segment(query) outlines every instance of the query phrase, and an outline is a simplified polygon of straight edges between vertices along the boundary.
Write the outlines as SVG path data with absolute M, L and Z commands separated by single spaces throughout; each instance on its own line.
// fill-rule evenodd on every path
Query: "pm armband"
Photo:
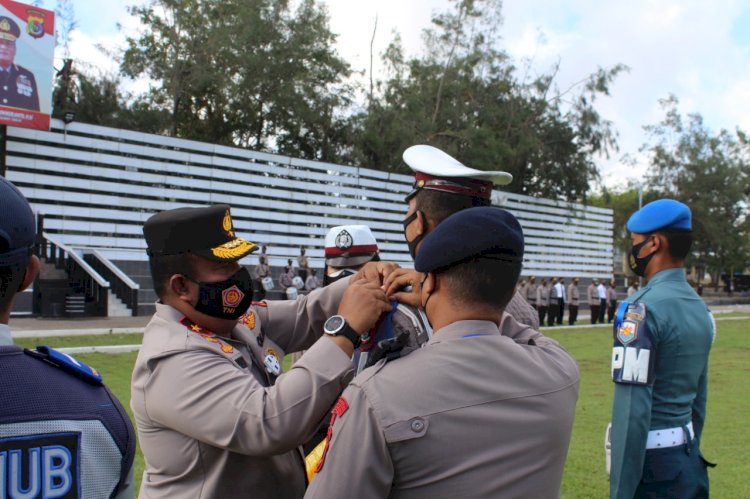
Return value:
M 614 340 L 611 369 L 613 381 L 617 383 L 644 385 L 649 386 L 653 384 L 656 351 L 652 336 L 649 331 L 646 319 L 647 309 L 645 304 L 640 302 L 632 303 L 625 301 L 619 306 L 615 319 L 613 332 Z

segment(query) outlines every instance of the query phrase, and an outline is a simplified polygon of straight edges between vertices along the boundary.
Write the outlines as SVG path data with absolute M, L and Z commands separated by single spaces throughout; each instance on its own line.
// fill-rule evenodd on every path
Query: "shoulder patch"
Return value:
M 252 301 L 250 305 L 262 307 L 266 308 L 268 305 L 266 301 L 265 300 L 263 301 Z
M 100 385 L 103 383 L 101 374 L 95 369 L 69 355 L 48 346 L 37 346 L 36 350 L 25 349 L 24 352 L 33 357 L 44 361 L 84 380 L 90 383 Z
M 646 322 L 647 312 L 646 304 L 640 302 L 630 303 L 624 300 L 618 308 L 614 323 L 614 342 L 612 354 L 611 373 L 614 382 L 619 383 L 645 385 L 653 385 L 656 354 L 656 346 L 650 333 Z
M 242 323 L 247 327 L 252 330 L 256 327 L 256 319 L 255 312 L 250 310 L 240 318 L 240 322 Z

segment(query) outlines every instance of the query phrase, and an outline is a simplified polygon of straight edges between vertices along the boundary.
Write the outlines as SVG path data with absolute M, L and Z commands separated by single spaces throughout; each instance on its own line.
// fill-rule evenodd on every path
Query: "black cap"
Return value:
M 509 212 L 503 209 L 494 207 L 475 207 L 462 210 L 448 217 L 426 236 L 416 256 L 415 269 L 422 272 L 444 269 L 474 258 L 483 258 L 515 262 L 521 262 L 523 258 L 524 242 L 522 229 L 516 218 Z
M 0 176 L 0 266 L 6 266 L 14 264 L 23 264 L 27 262 L 32 247 L 34 243 L 36 231 L 34 215 L 28 202 L 18 189 L 4 177 Z
M 192 208 L 181 208 L 160 212 L 150 217 L 144 225 L 143 230 L 150 255 L 172 255 L 190 253 L 218 262 L 235 262 L 258 248 L 256 244 L 236 236 L 233 227 L 229 205 L 215 205 L 210 207 Z

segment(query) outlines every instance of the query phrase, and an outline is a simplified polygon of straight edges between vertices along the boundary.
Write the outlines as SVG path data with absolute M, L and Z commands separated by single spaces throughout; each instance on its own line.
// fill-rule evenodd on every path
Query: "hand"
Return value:
M 420 307 L 421 303 L 421 282 L 424 276 L 421 272 L 411 269 L 398 268 L 389 274 L 385 280 L 383 286 L 386 296 L 390 299 L 416 307 Z M 410 285 L 411 289 L 407 290 Z
M 367 262 L 355 275 L 350 278 L 350 285 L 355 282 L 359 281 L 361 279 L 376 280 L 380 283 L 392 272 L 397 269 L 400 268 L 398 264 L 391 262 Z
M 390 311 L 392 307 L 380 286 L 380 280 L 361 279 L 355 282 L 350 282 L 344 293 L 338 309 L 338 314 L 343 316 L 351 328 L 355 330 L 358 334 L 362 334 L 374 326 L 382 313 Z

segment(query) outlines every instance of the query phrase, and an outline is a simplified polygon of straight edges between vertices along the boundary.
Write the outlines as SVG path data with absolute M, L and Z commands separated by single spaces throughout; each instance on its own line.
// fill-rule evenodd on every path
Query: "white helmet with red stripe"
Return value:
M 325 237 L 325 252 L 326 264 L 335 267 L 355 267 L 371 261 L 378 253 L 378 245 L 369 227 L 365 225 L 345 225 L 331 228 Z

